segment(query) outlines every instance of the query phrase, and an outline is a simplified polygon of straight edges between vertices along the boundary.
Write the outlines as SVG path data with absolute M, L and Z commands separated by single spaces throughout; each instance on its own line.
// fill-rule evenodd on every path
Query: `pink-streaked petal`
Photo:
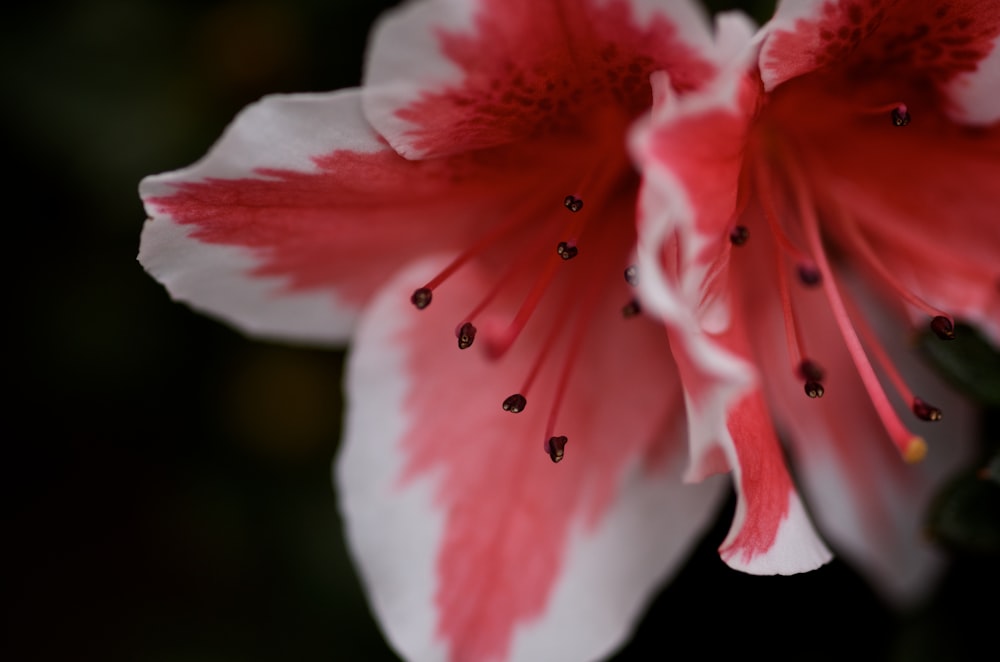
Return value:
M 458 351 L 452 329 L 490 281 L 473 269 L 437 294 L 430 307 L 418 312 L 408 302 L 410 291 L 445 263 L 437 260 L 406 269 L 373 300 L 360 322 L 346 380 L 349 403 L 344 445 L 336 470 L 349 541 L 377 613 L 395 647 L 410 660 L 586 660 L 606 655 L 628 635 L 647 599 L 683 557 L 716 508 L 724 481 L 686 487 L 678 479 L 685 457 L 679 386 L 661 328 L 642 317 L 622 321 L 617 296 L 592 320 L 556 429 L 569 437 L 565 458 L 555 466 L 542 450 L 542 436 L 551 402 L 553 370 L 544 370 L 520 415 L 503 412 L 499 403 L 524 380 L 545 329 L 529 330 L 503 359 L 492 362 L 473 348 Z M 556 320 L 543 310 L 541 322 Z
M 962 0 L 946 3 L 929 0 L 838 0 L 786 2 L 780 4 L 773 19 L 764 29 L 767 34 L 761 54 L 761 76 L 768 91 L 798 76 L 822 69 L 852 70 L 858 78 L 871 78 L 873 71 L 888 79 L 909 78 L 930 82 L 950 98 L 947 104 L 953 118 L 981 124 L 996 116 L 1000 103 L 995 63 L 990 60 L 1000 29 L 1000 8 L 994 0 Z
M 145 179 L 139 188 L 150 216 L 140 248 L 140 261 L 178 298 L 252 333 L 300 340 L 337 341 L 350 329 L 357 310 L 405 260 L 425 253 L 468 246 L 487 229 L 511 215 L 513 194 L 521 202 L 537 194 L 538 173 L 562 172 L 562 164 L 578 157 L 573 148 L 558 150 L 545 143 L 419 162 L 404 160 L 379 138 L 363 119 L 357 90 L 331 94 L 271 97 L 246 109 L 207 156 L 190 168 Z M 563 188 L 557 184 L 550 207 L 558 212 Z
M 281 185 L 280 178 L 263 173 L 295 173 L 305 180 L 316 176 L 321 169 L 315 157 L 343 149 L 365 160 L 387 150 L 363 121 L 356 92 L 269 97 L 247 108 L 236 118 L 207 156 L 189 168 L 145 178 L 139 188 L 149 216 L 141 240 L 139 262 L 166 287 L 174 298 L 256 335 L 314 342 L 335 342 L 347 337 L 357 311 L 358 299 L 341 298 L 331 288 L 297 287 L 295 271 L 269 268 L 273 256 L 265 253 L 279 242 L 261 241 L 261 216 L 269 214 L 272 224 L 286 226 L 302 213 L 297 200 L 288 200 L 299 192 L 295 184 Z
M 541 3 L 530 0 L 477 0 L 473 2 L 437 0 L 409 4 L 386 15 L 376 28 L 365 75 L 365 110 L 370 121 L 399 153 L 411 159 L 494 146 L 545 133 L 570 134 L 595 111 L 612 106 L 629 119 L 648 109 L 648 77 L 653 71 L 666 70 L 677 90 L 688 90 L 703 84 L 715 72 L 708 21 L 695 3 L 612 0 L 560 1 Z
M 786 468 L 784 457 L 776 436 L 761 393 L 755 391 L 731 408 L 728 418 L 730 439 L 722 438 L 721 444 L 732 467 L 738 498 L 732 526 L 720 549 L 723 560 L 734 569 L 758 575 L 791 574 L 813 570 L 828 562 L 833 557 L 817 534 L 802 504 Z
M 287 279 L 276 276 L 260 277 L 253 275 L 260 266 L 260 259 L 248 248 L 207 243 L 192 237 L 190 229 L 167 217 L 146 221 L 138 258 L 143 267 L 166 288 L 175 300 L 185 302 L 198 311 L 233 325 L 254 336 L 277 340 L 323 344 L 340 342 L 350 334 L 356 315 L 356 307 L 338 298 L 335 293 L 327 291 L 289 291 Z
M 801 292 L 795 302 L 813 356 L 825 370 L 823 398 L 809 400 L 802 391 L 802 382 L 789 370 L 775 370 L 766 384 L 775 414 L 788 439 L 798 475 L 819 528 L 837 552 L 863 572 L 887 598 L 904 606 L 927 594 L 940 567 L 941 556 L 925 535 L 923 518 L 935 489 L 970 457 L 974 412 L 970 405 L 940 382 L 907 345 L 908 328 L 887 315 L 884 303 L 872 301 L 864 309 L 913 392 L 944 411 L 942 422 L 930 423 L 917 420 L 897 398 L 899 416 L 928 441 L 929 453 L 920 464 L 906 464 L 886 434 L 865 392 L 826 304 L 812 292 Z M 763 299 L 758 302 L 755 339 L 761 361 L 773 366 L 791 366 L 782 337 L 782 314 L 776 303 L 769 308 Z

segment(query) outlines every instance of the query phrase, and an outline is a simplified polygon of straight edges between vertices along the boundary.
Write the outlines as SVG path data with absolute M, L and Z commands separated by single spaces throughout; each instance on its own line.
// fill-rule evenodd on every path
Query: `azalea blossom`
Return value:
M 395 649 L 410 660 L 585 660 L 605 656 L 626 637 L 644 605 L 709 523 L 728 485 L 716 479 L 688 487 L 679 480 L 688 456 L 681 384 L 661 322 L 644 315 L 635 290 L 642 277 L 634 268 L 638 179 L 627 151 L 627 131 L 659 95 L 681 98 L 707 86 L 752 28 L 739 15 L 721 17 L 715 34 L 696 4 L 671 0 L 429 0 L 407 4 L 384 16 L 375 29 L 361 90 L 270 97 L 244 110 L 204 159 L 187 169 L 146 178 L 140 188 L 150 218 L 143 231 L 139 260 L 176 298 L 257 336 L 302 342 L 352 343 L 346 381 L 348 407 L 343 444 L 335 472 L 350 545 L 376 613 Z M 829 557 L 816 539 L 811 568 Z
M 692 465 L 688 480 L 730 468 L 741 496 L 733 531 L 721 549 L 729 564 L 759 569 L 760 558 L 746 551 L 784 547 L 785 553 L 769 555 L 777 570 L 815 554 L 783 543 L 813 531 L 776 439 L 785 438 L 812 516 L 825 538 L 891 598 L 906 602 L 926 592 L 939 561 L 923 534 L 923 516 L 933 487 L 967 456 L 971 434 L 968 408 L 913 357 L 908 338 L 923 328 L 950 342 L 958 319 L 977 325 L 996 344 L 1000 337 L 1000 4 L 990 1 L 785 0 L 772 19 L 708 90 L 664 102 L 634 135 L 632 145 L 644 173 L 638 261 L 644 305 L 665 320 L 684 383 L 691 433 Z M 741 547 L 740 519 L 756 520 L 759 537 Z

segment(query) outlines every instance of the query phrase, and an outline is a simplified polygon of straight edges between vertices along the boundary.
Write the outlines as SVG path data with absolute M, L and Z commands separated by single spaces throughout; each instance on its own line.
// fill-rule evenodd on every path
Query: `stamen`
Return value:
M 637 286 L 638 282 L 638 269 L 636 265 L 630 265 L 625 269 L 624 273 L 624 277 L 627 283 L 632 286 Z
M 848 238 L 859 254 L 873 271 L 902 298 L 911 305 L 932 317 L 931 326 L 939 336 L 949 340 L 954 338 L 952 319 L 948 315 L 930 304 L 903 285 L 900 281 L 881 261 L 857 225 L 844 211 L 840 209 L 838 216 L 841 227 L 846 231 Z M 935 328 L 935 324 L 941 327 L 944 337 Z
M 942 340 L 955 340 L 954 326 L 953 322 L 948 318 L 944 316 L 935 316 L 930 323 L 930 327 L 935 334 Z
M 865 343 L 904 401 L 912 403 L 911 408 L 916 415 L 923 420 L 933 421 L 940 420 L 942 412 L 914 395 L 897 369 L 874 331 L 868 323 L 864 315 L 859 312 L 851 299 L 847 297 L 846 301 L 851 307 L 851 313 L 856 321 L 856 327 L 860 331 Z
M 575 213 L 580 211 L 583 207 L 583 200 L 572 195 L 567 195 L 564 200 L 564 206 L 570 211 Z
M 914 397 L 912 403 L 912 410 L 917 417 L 923 420 L 931 422 L 936 422 L 942 420 L 942 413 L 940 409 L 931 405 L 925 401 L 918 397 Z
M 765 218 L 772 233 L 776 239 L 780 248 L 793 257 L 795 262 L 801 265 L 808 265 L 812 263 L 809 257 L 793 243 L 782 228 L 770 193 L 773 187 L 773 183 L 767 179 L 768 175 L 766 164 L 756 169 L 757 179 L 758 195 Z
M 565 446 L 568 440 L 566 436 L 553 436 L 548 438 L 544 445 L 544 449 L 549 455 L 553 463 L 558 463 L 563 459 Z
M 414 291 L 411 297 L 411 302 L 418 310 L 422 310 L 429 306 L 432 300 L 432 291 L 425 286 Z
M 820 234 L 819 223 L 814 210 L 805 195 L 806 185 L 793 167 L 788 171 L 795 180 L 799 213 L 803 221 L 806 237 L 823 278 L 823 288 L 841 334 L 864 386 L 890 438 L 907 462 L 919 461 L 926 453 L 926 443 L 907 429 L 894 410 L 869 361 L 852 323 L 833 277 L 832 270 L 826 257 Z
M 800 376 L 807 381 L 821 381 L 823 375 L 818 373 L 818 366 L 805 359 L 806 353 L 803 345 L 800 325 L 792 303 L 788 277 L 784 264 L 780 260 L 775 264 L 776 268 L 780 299 L 782 304 L 783 320 L 785 328 L 785 335 L 789 360 L 794 364 L 797 359 L 799 361 L 798 370 Z M 806 369 L 814 366 L 817 370 L 810 370 L 806 375 Z
M 458 339 L 458 347 L 463 350 L 469 348 L 473 343 L 476 337 L 477 329 L 471 322 L 464 322 L 456 331 L 456 335 Z
M 526 397 L 519 393 L 517 393 L 507 397 L 503 402 L 502 405 L 503 410 L 516 414 L 524 410 L 526 406 Z
M 805 359 L 800 362 L 798 370 L 800 377 L 805 380 L 804 389 L 805 393 L 811 398 L 821 398 L 825 393 L 825 389 L 822 383 L 824 373 L 820 366 L 810 359 Z
M 742 225 L 737 225 L 730 231 L 729 238 L 732 245 L 737 246 L 742 246 L 746 244 L 750 236 L 748 228 Z
M 575 243 L 567 242 L 564 241 L 559 243 L 557 247 L 557 254 L 564 260 L 570 260 L 578 255 L 578 249 Z
M 636 316 L 641 313 L 641 308 L 639 302 L 635 299 L 633 299 L 622 308 L 622 313 L 624 318 L 628 319 Z
M 420 309 L 425 308 L 431 301 L 431 292 L 445 281 L 467 262 L 474 257 L 478 255 L 501 238 L 515 230 L 524 223 L 526 218 L 533 218 L 532 205 L 521 206 L 507 216 L 506 220 L 498 224 L 489 232 L 484 235 L 470 247 L 457 256 L 438 274 L 415 292 L 411 300 Z M 420 304 L 416 301 L 420 293 L 420 300 L 425 303 Z
M 911 116 L 905 103 L 897 101 L 889 104 L 885 104 L 869 108 L 864 108 L 860 109 L 863 114 L 878 114 L 889 113 L 894 126 L 901 127 L 908 125 L 911 120 Z
M 541 275 L 537 279 L 509 325 L 499 334 L 487 336 L 487 352 L 493 358 L 499 358 L 508 350 L 524 328 L 555 276 L 559 264 L 553 255 L 553 259 L 549 261 Z

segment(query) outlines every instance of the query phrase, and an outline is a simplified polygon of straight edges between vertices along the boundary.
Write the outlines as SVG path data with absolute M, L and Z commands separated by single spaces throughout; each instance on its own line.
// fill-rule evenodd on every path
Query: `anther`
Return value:
M 931 405 L 925 401 L 918 397 L 913 397 L 912 410 L 916 416 L 922 420 L 932 422 L 940 421 L 942 417 L 942 413 L 940 409 Z
M 800 377 L 807 381 L 816 382 L 820 382 L 824 377 L 824 372 L 820 366 L 815 362 L 809 359 L 804 359 L 799 363 L 798 372 Z
M 526 407 L 526 399 L 523 395 L 519 394 L 514 394 L 506 398 L 503 402 L 502 406 L 503 410 L 513 413 L 520 413 Z
M 458 339 L 458 345 L 459 349 L 466 349 L 472 345 L 476 337 L 477 329 L 471 322 L 464 322 L 456 331 L 456 335 Z
M 814 264 L 800 263 L 797 268 L 797 274 L 800 281 L 805 285 L 811 287 L 818 285 L 822 282 L 822 274 Z
M 637 300 L 633 299 L 622 308 L 622 314 L 625 319 L 630 318 L 638 315 L 641 311 L 640 305 Z
M 729 235 L 729 239 L 732 245 L 737 246 L 744 246 L 750 237 L 748 228 L 742 225 L 736 225 L 731 231 Z
M 549 455 L 552 462 L 557 463 L 563 459 L 565 446 L 568 440 L 566 436 L 552 436 L 544 443 L 544 449 Z
M 891 110 L 891 119 L 895 127 L 902 127 L 907 125 L 911 122 L 911 117 L 907 107 L 905 104 L 900 104 Z
M 807 381 L 804 386 L 804 390 L 808 397 L 815 399 L 823 397 L 825 390 L 821 382 L 815 381 Z
M 569 260 L 577 256 L 579 251 L 577 247 L 567 242 L 560 242 L 557 247 L 557 254 L 564 260 Z
M 955 340 L 954 325 L 951 320 L 943 316 L 935 316 L 930 323 L 931 330 L 942 340 Z
M 425 287 L 415 290 L 411 297 L 411 301 L 417 309 L 422 310 L 429 306 L 432 300 L 432 291 Z
M 632 286 L 637 286 L 638 282 L 638 269 L 636 265 L 629 265 L 624 271 L 624 277 L 627 283 Z
M 567 209 L 572 212 L 578 212 L 582 209 L 583 205 L 583 200 L 572 195 L 567 195 L 564 199 L 564 204 Z

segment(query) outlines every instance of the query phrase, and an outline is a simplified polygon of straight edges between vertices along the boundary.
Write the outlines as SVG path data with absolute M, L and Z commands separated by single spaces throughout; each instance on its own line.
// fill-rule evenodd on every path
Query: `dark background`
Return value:
M 142 176 L 187 165 L 201 157 L 239 108 L 267 93 L 333 89 L 357 84 L 369 24 L 388 3 L 363 0 L 230 1 L 99 0 L 5 9 L 0 41 L 4 103 L 0 106 L 5 190 L 7 350 L 4 471 L 5 543 L 3 659 L 10 660 L 77 660 L 174 662 L 286 660 L 394 660 L 371 617 L 345 550 L 329 474 L 339 435 L 341 352 L 294 348 L 252 341 L 175 303 L 134 261 L 144 214 L 135 189 Z M 746 655 L 774 660 L 972 660 L 995 648 L 999 581 L 995 484 L 961 475 L 944 493 L 928 524 L 952 555 L 953 567 L 929 605 L 908 614 L 891 613 L 851 569 L 836 561 L 814 573 L 786 578 L 754 578 L 728 570 L 715 554 L 732 514 L 724 511 L 684 571 L 660 596 L 618 661 Z M 996 371 L 991 368 L 966 386 L 996 405 Z M 984 407 L 983 461 L 997 444 L 997 415 Z M 995 353 L 974 360 L 995 362 Z

